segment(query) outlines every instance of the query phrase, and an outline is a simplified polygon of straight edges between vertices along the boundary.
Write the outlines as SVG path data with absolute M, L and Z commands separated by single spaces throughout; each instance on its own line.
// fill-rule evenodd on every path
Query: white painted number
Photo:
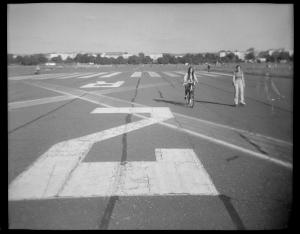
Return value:
M 96 162 L 90 163 L 82 162 L 85 157 L 94 144 L 123 134 L 173 118 L 173 115 L 169 108 L 163 107 L 157 107 L 153 108 L 147 107 L 126 107 L 124 108 L 96 108 L 91 114 L 104 113 L 150 113 L 151 117 L 146 119 L 126 124 L 81 137 L 61 142 L 54 145 L 39 158 L 30 168 L 19 175 L 9 186 L 9 200 L 66 198 L 121 195 L 119 196 L 144 195 L 142 196 L 160 195 L 180 195 L 184 194 L 211 195 L 219 195 L 211 181 L 206 171 L 192 149 L 155 149 L 156 161 L 150 162 L 138 161 L 140 162 L 127 162 L 124 166 L 118 162 Z

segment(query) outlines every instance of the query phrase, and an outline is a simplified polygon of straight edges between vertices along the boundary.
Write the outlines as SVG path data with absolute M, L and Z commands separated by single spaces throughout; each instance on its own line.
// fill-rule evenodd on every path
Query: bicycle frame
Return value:
M 194 105 L 194 82 L 190 82 L 186 85 L 188 85 L 187 89 L 188 89 L 186 101 L 186 104 L 191 107 L 195 106 Z

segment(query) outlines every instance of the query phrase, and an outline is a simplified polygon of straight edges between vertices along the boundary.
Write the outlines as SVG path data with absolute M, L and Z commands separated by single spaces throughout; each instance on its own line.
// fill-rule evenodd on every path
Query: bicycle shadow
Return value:
M 186 105 L 185 102 L 178 102 L 169 100 L 161 99 L 152 99 L 157 102 L 162 102 L 171 104 L 179 106 L 185 106 Z

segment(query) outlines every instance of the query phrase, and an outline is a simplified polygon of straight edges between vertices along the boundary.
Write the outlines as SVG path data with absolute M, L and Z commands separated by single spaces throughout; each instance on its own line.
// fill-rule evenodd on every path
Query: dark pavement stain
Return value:
M 162 93 L 158 88 L 158 91 L 160 98 L 164 98 Z
M 110 198 L 108 204 L 106 208 L 103 216 L 101 220 L 101 222 L 99 226 L 99 229 L 103 230 L 107 230 L 111 217 L 113 210 L 117 201 L 118 199 L 119 201 L 119 196 L 113 196 L 111 197 Z
M 250 139 L 243 135 L 244 134 L 239 133 L 240 137 L 241 137 L 245 140 L 250 144 L 255 147 L 258 151 L 266 155 L 268 155 L 268 153 L 266 151 L 262 150 L 260 146 L 251 141 Z
M 238 156 L 233 156 L 226 159 L 227 162 L 232 161 L 240 157 Z
M 238 230 L 244 230 L 246 229 L 239 215 L 235 209 L 231 202 L 231 198 L 225 195 L 219 195 L 220 200 L 222 201 L 230 216 L 233 222 Z
M 38 117 L 20 126 L 19 126 L 16 128 L 8 132 L 8 134 L 10 134 L 16 131 L 33 123 L 47 116 L 52 113 L 53 113 L 58 110 L 71 103 L 77 100 L 79 98 L 75 98 L 70 101 L 50 111 L 45 113 L 46 114 L 41 115 Z M 86 94 L 84 94 L 79 97 L 81 97 Z
M 100 223 L 99 228 L 101 230 L 107 230 L 111 219 L 111 216 L 117 201 L 119 198 L 119 196 L 111 196 L 106 207 L 105 211 Z M 124 133 L 122 137 L 122 154 L 120 162 L 120 165 L 125 165 L 127 161 L 127 145 L 128 147 L 127 140 L 127 133 Z M 136 86 L 134 95 L 132 99 L 131 98 L 131 102 L 134 102 L 136 98 L 138 93 L 138 89 L 140 82 L 141 78 L 139 78 L 139 79 Z M 125 119 L 125 123 L 127 124 L 131 122 L 132 114 L 128 114 Z M 132 103 L 132 107 L 134 106 Z

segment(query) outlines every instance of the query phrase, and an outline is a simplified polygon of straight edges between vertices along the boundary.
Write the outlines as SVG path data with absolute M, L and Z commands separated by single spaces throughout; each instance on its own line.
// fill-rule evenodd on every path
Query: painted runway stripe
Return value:
M 204 76 L 217 77 L 218 77 L 218 75 L 206 73 L 201 72 L 197 72 L 196 75 L 199 76 L 197 75 L 202 76 L 200 75 Z
M 76 98 L 76 97 L 68 95 L 62 95 L 64 96 L 59 96 L 44 98 L 32 100 L 24 101 L 14 102 L 8 103 L 8 110 L 17 109 L 17 108 L 33 106 L 38 105 L 50 103 L 62 101 L 68 100 Z
M 142 73 L 143 72 L 135 72 L 130 76 L 133 77 L 141 77 Z
M 226 73 L 215 72 L 211 72 L 208 74 L 213 74 L 217 75 L 226 76 L 232 77 L 234 75 Z M 209 72 L 204 72 L 202 73 L 206 74 Z
M 151 77 L 161 77 L 158 73 L 149 71 L 148 73 L 150 76 Z
M 187 133 L 195 136 L 221 145 L 227 147 L 240 151 L 247 154 L 276 164 L 287 168 L 292 170 L 293 166 L 291 163 L 287 162 L 277 159 L 273 158 L 261 153 L 241 147 L 235 145 L 222 140 L 218 140 L 218 139 L 201 134 L 187 129 L 181 128 L 175 125 L 166 123 L 160 122 L 161 125 L 169 127 L 182 132 L 186 132 Z M 53 88 L 47 87 L 48 84 L 39 85 L 35 84 L 30 84 L 32 85 L 40 87 L 68 95 L 75 95 L 79 98 L 86 101 L 98 104 L 100 104 L 106 107 L 113 107 L 97 100 L 93 99 L 89 97 L 81 97 L 77 94 L 71 94 L 75 92 L 84 93 L 86 93 L 80 90 L 74 89 L 67 91 L 58 90 L 57 88 Z M 120 99 L 102 95 L 98 94 L 96 94 L 100 97 L 104 97 L 108 99 L 113 100 L 117 102 L 121 102 L 140 106 L 144 107 L 146 106 L 138 103 L 129 102 L 121 99 Z M 147 117 L 137 114 L 133 114 L 135 115 L 142 118 L 147 118 Z M 65 87 L 61 87 L 59 88 L 65 89 Z
M 168 72 L 162 72 L 168 76 L 173 77 L 179 77 L 179 75 Z
M 179 74 L 184 75 L 187 73 L 183 71 L 174 71 Z
M 102 76 L 100 77 L 105 78 L 115 76 L 122 73 L 123 72 L 116 72 Z
M 30 75 L 16 76 L 8 77 L 9 80 L 19 80 L 30 79 L 41 78 L 45 78 L 51 76 L 59 76 L 66 75 L 69 73 L 53 73 L 49 74 L 35 75 Z
M 68 79 L 77 78 L 81 76 L 85 76 L 90 74 L 94 74 L 89 72 L 90 73 L 83 73 L 75 72 L 77 73 L 73 73 L 67 76 L 61 77 L 56 78 L 59 79 Z
M 76 78 L 83 79 L 90 78 L 102 75 L 109 73 L 107 72 L 99 72 L 101 73 L 96 73 L 95 75 L 95 73 L 91 75 L 81 76 Z
M 287 146 L 292 146 L 294 145 L 290 142 L 289 142 L 275 138 L 268 136 L 263 135 L 256 133 L 255 133 L 241 129 L 232 127 L 230 126 L 217 123 L 202 119 L 197 118 L 190 116 L 184 115 L 179 113 L 173 112 L 175 116 L 183 117 L 186 118 L 202 123 L 208 124 L 213 126 L 232 130 L 238 132 L 245 133 L 251 135 L 252 135 L 270 140 L 276 142 L 280 144 L 289 145 Z

